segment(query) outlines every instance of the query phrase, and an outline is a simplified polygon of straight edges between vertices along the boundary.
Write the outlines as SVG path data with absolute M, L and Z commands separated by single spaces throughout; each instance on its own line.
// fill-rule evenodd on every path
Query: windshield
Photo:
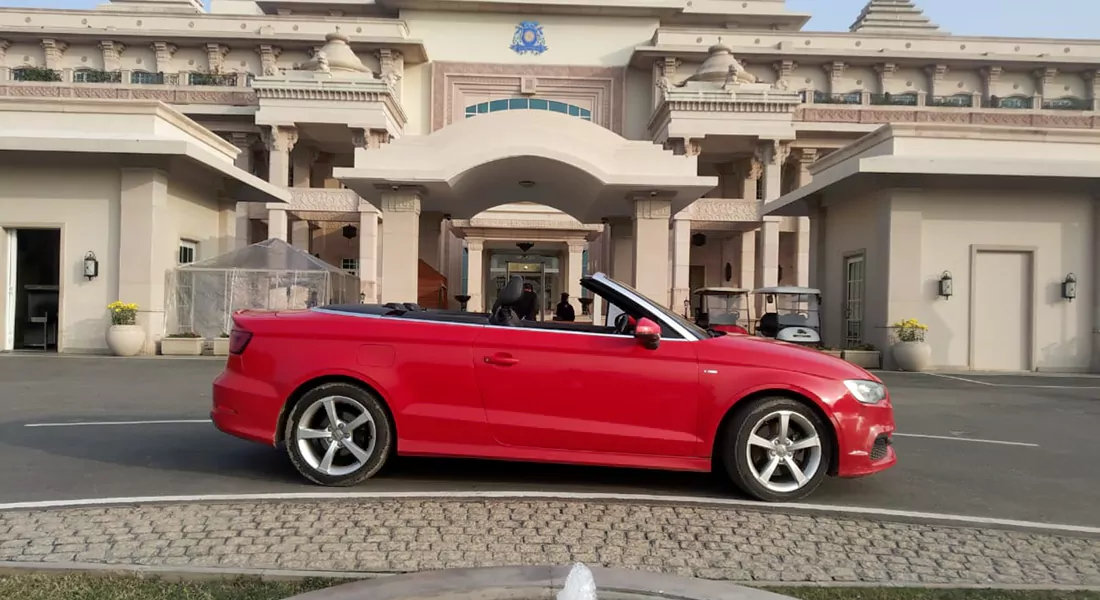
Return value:
M 783 326 L 799 326 L 816 328 L 820 326 L 816 297 L 808 294 L 777 295 L 776 308 L 779 324 Z
M 616 284 L 643 299 L 653 308 L 669 318 L 685 329 L 693 333 L 699 338 L 708 338 L 712 336 L 709 333 L 681 315 L 668 309 L 661 304 L 653 300 L 641 292 L 619 280 L 612 280 Z

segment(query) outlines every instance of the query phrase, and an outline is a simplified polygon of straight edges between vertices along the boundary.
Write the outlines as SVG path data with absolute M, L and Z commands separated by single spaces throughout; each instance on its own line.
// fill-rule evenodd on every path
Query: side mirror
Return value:
M 651 320 L 643 317 L 636 322 L 634 333 L 635 340 L 647 349 L 654 350 L 659 346 L 661 334 L 661 330 L 660 326 Z

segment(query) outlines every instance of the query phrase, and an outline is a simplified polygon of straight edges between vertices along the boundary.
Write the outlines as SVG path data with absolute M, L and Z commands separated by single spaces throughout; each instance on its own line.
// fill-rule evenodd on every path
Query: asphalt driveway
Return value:
M 223 363 L 215 360 L 2 356 L 0 364 L 0 480 L 18 484 L 0 486 L 0 502 L 156 495 L 319 491 L 304 483 L 292 470 L 281 450 L 247 443 L 219 433 L 207 422 L 211 382 Z M 809 501 L 813 503 L 1100 526 L 1094 499 L 1100 496 L 1100 378 L 965 374 L 956 376 L 883 373 L 897 407 L 899 466 L 885 473 L 858 480 L 829 480 Z M 392 491 L 545 490 L 675 494 L 718 497 L 734 495 L 720 478 L 707 475 L 473 461 L 402 459 L 359 489 Z

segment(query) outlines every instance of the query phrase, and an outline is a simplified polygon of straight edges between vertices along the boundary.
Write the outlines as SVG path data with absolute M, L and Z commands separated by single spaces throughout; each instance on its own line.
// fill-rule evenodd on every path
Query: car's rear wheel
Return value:
M 348 486 L 356 484 L 376 474 L 382 467 L 390 454 L 393 429 L 387 413 L 379 399 L 375 395 L 360 387 L 344 383 L 327 383 L 320 385 L 304 394 L 294 406 L 288 418 L 285 433 L 286 447 L 291 462 L 304 477 L 318 484 L 329 486 Z
M 722 457 L 728 475 L 739 488 L 756 499 L 773 502 L 787 502 L 804 498 L 815 490 L 827 475 L 831 453 L 831 439 L 826 424 L 812 409 L 793 399 L 782 397 L 769 397 L 755 400 L 738 412 L 730 422 L 724 440 Z

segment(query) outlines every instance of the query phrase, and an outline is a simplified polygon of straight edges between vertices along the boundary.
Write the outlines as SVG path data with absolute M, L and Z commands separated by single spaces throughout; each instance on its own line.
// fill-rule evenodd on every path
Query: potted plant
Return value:
M 161 342 L 161 354 L 168 356 L 201 356 L 205 339 L 197 333 L 189 331 L 167 335 Z
M 874 345 L 868 344 L 859 344 L 852 348 L 843 350 L 843 359 L 849 362 L 865 369 L 881 369 L 881 354 Z
M 834 348 L 822 346 L 817 346 L 817 349 L 823 353 L 832 356 L 836 358 L 842 358 L 843 354 L 842 350 Z
M 920 372 L 925 371 L 931 363 L 931 348 L 925 343 L 925 337 L 928 327 L 915 319 L 906 319 L 896 323 L 892 326 L 898 341 L 892 346 L 892 353 L 894 361 L 898 369 L 903 371 Z
M 229 334 L 223 331 L 218 338 L 213 340 L 213 354 L 216 356 L 228 356 L 229 352 L 229 341 L 230 337 Z
M 107 306 L 111 319 L 111 323 L 106 333 L 106 343 L 113 355 L 130 357 L 139 354 L 145 345 L 146 336 L 144 330 L 135 322 L 138 309 L 137 304 L 115 301 Z

